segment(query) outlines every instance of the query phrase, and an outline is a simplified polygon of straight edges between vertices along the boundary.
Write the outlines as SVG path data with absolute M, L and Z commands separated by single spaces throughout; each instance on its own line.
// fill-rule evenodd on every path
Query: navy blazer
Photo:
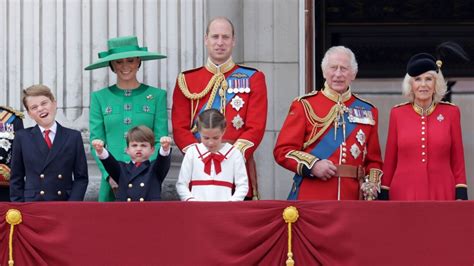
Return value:
M 171 150 L 169 156 L 163 156 L 158 153 L 156 160 L 150 162 L 149 160 L 145 161 L 138 167 L 135 166 L 133 162 L 127 163 L 117 161 L 109 151 L 109 158 L 101 160 L 110 177 L 118 183 L 118 190 L 116 199 L 119 201 L 156 201 L 161 200 L 161 189 L 162 183 L 166 176 L 169 170 L 171 162 Z
M 57 131 L 51 149 L 48 148 L 40 128 L 36 126 L 24 129 L 17 132 L 13 144 L 12 161 L 10 185 L 10 198 L 12 202 L 35 201 L 83 201 L 88 183 L 88 172 L 86 156 L 81 135 L 79 131 L 63 127 L 57 122 Z

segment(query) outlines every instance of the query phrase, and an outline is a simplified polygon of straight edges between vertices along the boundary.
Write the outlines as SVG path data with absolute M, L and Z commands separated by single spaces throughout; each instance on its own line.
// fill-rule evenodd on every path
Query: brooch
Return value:
M 148 100 L 152 100 L 153 99 L 153 95 L 150 94 L 146 96 L 147 101 Z
M 242 98 L 237 95 L 237 96 L 234 97 L 231 101 L 231 105 L 235 110 L 239 111 L 243 106 L 245 102 L 244 102 Z
M 243 119 L 238 114 L 233 118 L 232 123 L 233 125 L 237 130 L 243 127 L 244 123 Z
M 351 147 L 352 148 L 350 150 L 352 155 L 356 160 L 358 157 L 361 153 L 361 151 L 357 145 L 357 144 L 354 143 Z
M 437 116 L 437 120 L 440 122 L 442 122 L 444 120 L 444 116 L 441 114 L 440 114 Z

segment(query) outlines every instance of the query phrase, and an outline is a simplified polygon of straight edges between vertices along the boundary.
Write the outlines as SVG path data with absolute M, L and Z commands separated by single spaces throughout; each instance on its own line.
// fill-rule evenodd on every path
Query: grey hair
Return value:
M 357 74 L 358 70 L 358 64 L 356 60 L 355 54 L 348 48 L 344 46 L 333 46 L 327 50 L 323 58 L 321 63 L 321 67 L 323 72 L 324 73 L 327 68 L 329 63 L 328 61 L 329 61 L 328 57 L 333 54 L 336 53 L 344 53 L 348 55 L 350 59 L 350 67 L 354 74 Z
M 435 79 L 435 87 L 433 97 L 433 102 L 436 103 L 440 102 L 446 93 L 447 91 L 447 83 L 440 69 L 438 72 L 434 71 L 431 71 L 425 72 L 433 75 Z M 411 84 L 411 80 L 416 77 L 411 77 L 410 75 L 406 74 L 404 79 L 402 83 L 402 95 L 406 97 L 411 103 L 414 102 L 414 98 L 415 96 L 413 92 Z

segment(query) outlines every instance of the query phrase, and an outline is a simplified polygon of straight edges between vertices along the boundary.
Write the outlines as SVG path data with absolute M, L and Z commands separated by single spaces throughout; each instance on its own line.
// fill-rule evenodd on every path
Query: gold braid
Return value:
M 303 105 L 306 117 L 313 126 L 313 129 L 310 136 L 312 136 L 309 140 L 305 142 L 303 148 L 306 149 L 310 145 L 316 141 L 326 130 L 331 124 L 337 116 L 340 108 L 338 104 L 334 105 L 325 117 L 321 118 L 317 116 L 308 101 L 303 99 L 301 101 Z
M 226 106 L 225 97 L 225 93 L 227 89 L 228 85 L 226 81 L 225 77 L 223 73 L 216 73 L 211 79 L 204 90 L 199 93 L 191 93 L 189 90 L 183 73 L 180 73 L 178 77 L 178 85 L 181 91 L 186 98 L 191 100 L 191 123 L 190 127 L 192 127 L 191 132 L 195 133 L 197 129 L 193 122 L 195 116 L 197 112 L 197 107 L 200 100 L 210 92 L 211 92 L 209 99 L 206 105 L 205 110 L 210 109 L 218 91 L 219 87 L 221 87 L 221 106 L 220 111 L 225 115 L 225 104 Z M 194 107 L 194 100 L 198 101 Z

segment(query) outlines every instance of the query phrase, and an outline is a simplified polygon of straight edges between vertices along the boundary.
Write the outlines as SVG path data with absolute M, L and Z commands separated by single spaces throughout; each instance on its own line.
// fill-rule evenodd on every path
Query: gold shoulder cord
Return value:
M 316 141 L 326 130 L 329 127 L 336 117 L 338 112 L 338 105 L 334 105 L 325 117 L 321 118 L 315 114 L 313 109 L 307 100 L 303 99 L 301 101 L 303 105 L 306 117 L 310 122 L 313 126 L 312 132 L 311 132 L 309 140 L 305 142 L 303 148 L 306 149 L 310 145 Z
M 178 79 L 178 85 L 180 89 L 183 94 L 187 99 L 191 100 L 191 113 L 190 126 L 192 133 L 196 132 L 197 128 L 194 124 L 194 118 L 197 112 L 197 108 L 199 105 L 199 100 L 201 99 L 211 91 L 211 94 L 207 103 L 205 110 L 209 109 L 212 105 L 219 87 L 221 86 L 221 112 L 225 115 L 225 93 L 228 86 L 224 74 L 220 73 L 215 74 L 211 79 L 204 90 L 199 93 L 191 93 L 189 90 L 183 73 L 180 73 Z M 196 101 L 196 103 L 193 102 Z

